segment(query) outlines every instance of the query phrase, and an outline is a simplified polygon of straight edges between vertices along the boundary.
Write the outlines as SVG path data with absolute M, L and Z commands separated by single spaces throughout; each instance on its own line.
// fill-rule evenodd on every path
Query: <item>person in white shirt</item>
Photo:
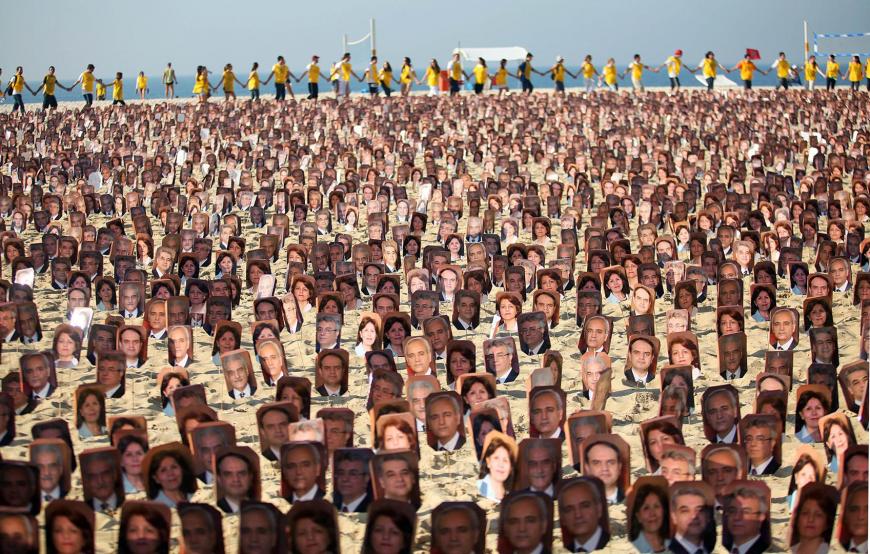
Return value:
M 507 541 L 511 552 L 518 554 L 538 554 L 551 551 L 543 542 L 551 523 L 547 516 L 549 512 L 544 499 L 537 494 L 525 493 L 519 493 L 508 497 L 502 503 L 499 528 L 501 533 Z
M 761 554 L 769 548 L 771 542 L 769 532 L 764 530 L 769 515 L 769 503 L 763 489 L 747 485 L 743 485 L 736 488 L 733 493 L 729 496 L 725 506 L 723 524 L 724 529 L 723 538 L 723 545 L 730 550 L 732 554 Z

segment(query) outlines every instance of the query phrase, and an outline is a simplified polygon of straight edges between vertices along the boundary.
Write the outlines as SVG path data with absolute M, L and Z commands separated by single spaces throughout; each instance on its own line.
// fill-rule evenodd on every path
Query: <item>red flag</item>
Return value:
M 747 48 L 746 51 L 746 55 L 748 55 L 750 59 L 755 60 L 761 59 L 760 52 L 756 49 Z

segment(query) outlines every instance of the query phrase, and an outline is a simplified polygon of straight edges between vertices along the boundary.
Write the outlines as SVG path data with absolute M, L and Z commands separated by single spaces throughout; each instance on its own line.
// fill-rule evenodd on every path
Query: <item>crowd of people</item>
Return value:
M 245 82 L 239 79 L 230 63 L 226 63 L 216 83 L 212 84 L 208 67 L 197 66 L 192 94 L 203 102 L 220 89 L 227 101 L 236 99 L 236 84 L 249 92 L 251 101 L 259 100 L 261 88 L 274 79 L 275 99 L 284 100 L 288 94 L 295 100 L 292 84 L 306 80 L 309 100 L 318 100 L 321 80 L 329 84 L 337 97 L 350 96 L 353 80 L 367 84 L 368 95 L 391 97 L 395 85 L 403 96 L 407 96 L 414 85 L 426 85 L 431 96 L 446 92 L 453 96 L 459 93 L 467 81 L 476 95 L 491 87 L 501 96 L 509 89 L 510 79 L 515 79 L 525 94 L 534 91 L 533 74 L 551 77 L 556 93 L 565 94 L 567 78 L 581 79 L 586 93 L 601 87 L 618 92 L 620 81 L 629 77 L 634 92 L 644 92 L 644 71 L 667 71 L 671 90 L 680 90 L 683 69 L 693 74 L 700 72 L 709 91 L 714 88 L 717 76 L 737 71 L 745 89 L 752 89 L 755 72 L 766 75 L 775 70 L 778 90 L 804 84 L 808 90 L 815 90 L 817 75 L 824 80 L 826 90 L 835 90 L 838 81 L 846 81 L 851 90 L 859 91 L 863 80 L 870 92 L 870 56 L 863 65 L 859 55 L 853 55 L 842 69 L 835 54 L 829 54 L 824 70 L 814 55 L 808 56 L 801 69 L 787 59 L 785 52 L 780 52 L 767 72 L 753 63 L 759 56 L 756 50 L 748 49 L 743 59 L 731 68 L 723 66 L 712 51 L 707 52 L 695 68 L 685 64 L 682 49 L 678 49 L 659 66 L 651 67 L 643 62 L 640 54 L 635 54 L 622 73 L 618 71 L 615 58 L 609 58 L 599 71 L 591 55 L 586 55 L 575 74 L 565 67 L 565 57 L 557 56 L 554 65 L 543 71 L 534 67 L 532 52 L 513 70 L 508 70 L 508 59 L 501 59 L 498 68 L 491 72 L 484 58 L 478 58 L 472 71 L 466 71 L 459 51 L 454 53 L 444 68 L 433 57 L 420 77 L 409 57 L 405 57 L 397 75 L 388 60 L 379 65 L 378 55 L 372 55 L 365 70 L 359 74 L 353 69 L 350 53 L 346 53 L 326 71 L 321 70 L 319 55 L 314 55 L 299 76 L 293 74 L 283 56 L 279 56 L 264 81 L 261 77 L 258 63 L 254 62 Z M 88 64 L 75 83 L 65 86 L 57 80 L 55 66 L 50 66 L 40 85 L 34 90 L 24 76 L 24 67 L 18 66 L 0 96 L 12 96 L 14 111 L 25 111 L 24 94 L 25 87 L 33 96 L 43 94 L 43 109 L 57 108 L 56 87 L 70 92 L 80 86 L 84 101 L 89 108 L 95 100 L 105 100 L 108 89 L 112 87 L 112 105 L 125 105 L 123 72 L 117 72 L 112 79 L 97 78 L 94 64 Z M 170 61 L 164 70 L 161 81 L 166 99 L 174 98 L 178 78 Z M 143 101 L 150 90 L 147 76 L 140 70 L 135 80 L 135 94 Z
M 833 544 L 867 553 L 867 388 L 870 341 L 870 136 L 867 94 L 758 90 L 748 94 L 528 94 L 304 102 L 168 103 L 0 114 L 0 235 L 1 245 L 0 544 L 22 552 L 154 552 L 322 553 L 361 550 L 365 554 L 590 551 L 609 548 L 682 553 L 826 552 Z M 289 79 L 289 70 L 274 68 L 268 79 Z

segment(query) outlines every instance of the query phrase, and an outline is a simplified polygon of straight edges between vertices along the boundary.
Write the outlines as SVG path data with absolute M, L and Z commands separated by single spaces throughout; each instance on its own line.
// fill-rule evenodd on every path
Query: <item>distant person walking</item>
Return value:
M 393 70 L 390 63 L 385 61 L 379 74 L 380 84 L 384 93 L 387 98 L 391 98 L 392 88 L 392 83 L 401 84 L 395 78 L 393 74 Z
M 136 86 L 136 91 L 139 96 L 140 100 L 145 100 L 146 95 L 148 92 L 147 84 L 148 80 L 143 71 L 140 71 L 137 77 Z
M 175 86 L 178 81 L 177 80 L 174 68 L 172 66 L 171 62 L 168 62 L 163 74 L 162 82 L 163 82 L 165 90 L 165 97 L 172 100 L 175 96 Z
M 478 62 L 473 69 L 473 74 L 474 78 L 473 89 L 475 94 L 479 95 L 483 93 L 486 83 L 490 77 L 488 71 L 485 59 L 479 56 Z
M 112 104 L 113 106 L 117 105 L 126 106 L 124 98 L 123 81 L 123 76 L 122 72 L 116 72 L 116 76 L 112 83 L 108 86 L 112 86 Z
M 55 94 L 55 86 L 69 91 L 73 87 L 67 88 L 58 82 L 55 73 L 55 67 L 51 65 L 48 69 L 48 73 L 44 77 L 42 83 L 33 94 L 38 95 L 41 90 L 44 90 L 43 102 L 42 107 L 44 111 L 50 108 L 55 109 L 59 106 L 58 105 Z
M 679 91 L 681 87 L 680 77 L 683 66 L 682 56 L 683 52 L 680 48 L 674 51 L 673 55 L 669 56 L 665 61 L 658 69 L 665 67 L 667 68 L 671 91 Z M 694 69 L 687 67 L 686 69 L 691 72 L 695 73 Z
M 586 92 L 591 92 L 595 89 L 596 81 L 596 77 L 600 78 L 600 74 L 592 62 L 592 55 L 586 55 L 582 64 L 581 65 L 579 73 L 583 76 L 584 87 Z
M 788 90 L 789 86 L 789 75 L 791 64 L 786 58 L 785 52 L 780 52 L 776 60 L 772 63 L 771 68 L 776 70 L 776 74 L 778 81 L 776 88 L 777 91 L 781 88 Z
M 849 65 L 848 70 L 848 74 L 851 90 L 856 91 L 860 90 L 860 83 L 862 75 L 862 65 L 859 56 L 855 55 Z M 870 73 L 868 73 L 868 78 L 870 78 Z M 869 68 L 867 72 L 870 72 Z
M 436 59 L 431 59 L 423 78 L 429 89 L 429 96 L 437 96 L 439 93 L 439 86 L 441 69 Z
M 377 56 L 371 56 L 370 60 L 370 64 L 364 73 L 363 78 L 368 83 L 368 91 L 371 97 L 373 98 L 377 97 L 380 86 L 380 72 L 378 68 L 378 60 Z
M 289 81 L 290 77 L 295 78 L 290 71 L 283 56 L 278 56 L 277 61 L 273 66 L 270 74 L 264 83 L 267 84 L 274 76 L 275 80 L 275 100 L 282 101 L 286 99 L 286 95 L 289 89 L 291 100 L 295 98 Z
M 14 102 L 12 112 L 20 110 L 22 114 L 25 113 L 25 108 L 23 100 L 23 91 L 25 87 L 32 94 L 36 95 L 26 82 L 23 73 L 23 66 L 18 66 L 15 73 L 9 82 L 7 90 L 11 88 L 11 92 Z
M 550 74 L 554 82 L 555 90 L 556 94 L 564 96 L 565 92 L 565 78 L 566 74 L 571 76 L 573 79 L 577 77 L 564 67 L 564 58 L 561 56 L 557 56 L 555 64 L 543 74 Z
M 713 90 L 718 71 L 720 69 L 726 73 L 730 72 L 716 60 L 714 52 L 708 51 L 698 67 L 701 71 L 706 83 L 708 92 Z
M 822 72 L 818 63 L 814 55 L 809 56 L 809 57 L 804 65 L 804 75 L 806 82 L 807 90 L 815 90 L 815 83 L 816 75 L 819 75 L 827 79 L 827 74 Z M 837 64 L 837 71 L 839 77 L 839 64 Z
M 614 58 L 609 58 L 602 70 L 602 79 L 605 85 L 610 91 L 617 92 L 618 90 L 618 73 Z
M 247 80 L 247 88 L 249 92 L 251 102 L 259 101 L 260 97 L 260 86 L 261 82 L 258 71 L 259 66 L 258 62 L 253 62 L 252 67 Z
M 313 55 L 310 62 L 305 69 L 308 79 L 307 88 L 308 86 L 308 94 L 307 99 L 317 101 L 319 94 L 319 81 L 322 77 L 319 65 L 319 56 Z
M 400 71 L 399 83 L 400 85 L 400 92 L 403 97 L 407 97 L 413 84 L 418 82 L 416 73 L 414 69 L 410 57 L 405 57 L 403 61 L 403 65 Z
M 751 54 L 748 52 L 744 55 L 744 59 L 737 63 L 732 69 L 740 71 L 740 77 L 743 82 L 745 90 L 751 90 L 752 88 L 754 72 L 757 71 L 764 74 L 765 72 L 759 69 L 752 60 Z
M 95 66 L 92 64 L 88 64 L 75 83 L 71 85 L 70 89 L 74 88 L 80 84 L 86 108 L 92 107 L 94 100 L 95 79 L 94 72 Z
M 193 90 L 193 94 L 198 97 L 201 103 L 207 102 L 210 95 L 210 92 L 213 88 L 208 78 L 208 69 L 204 66 L 198 66 Z
M 658 72 L 658 68 L 652 68 L 642 62 L 640 54 L 635 54 L 632 61 L 622 75 L 622 79 L 630 73 L 631 75 L 631 80 L 634 92 L 636 93 L 645 91 L 643 83 L 643 73 L 645 69 L 654 72 Z
M 351 53 L 345 52 L 336 70 L 339 75 L 339 96 L 349 97 L 350 93 L 351 77 L 352 76 L 362 83 L 363 79 L 353 71 L 351 60 Z
M 448 69 L 449 91 L 450 96 L 456 96 L 460 91 L 461 83 L 463 79 L 468 79 L 468 75 L 462 67 L 462 65 L 459 52 L 455 52 L 452 56 Z
M 236 99 L 236 95 L 234 89 L 236 83 L 243 87 L 246 86 L 235 75 L 232 64 L 227 63 L 222 74 L 221 81 L 225 98 L 225 101 L 234 100 Z
M 532 73 L 536 73 L 540 75 L 545 75 L 532 67 L 533 54 L 528 52 L 524 60 L 518 67 L 516 75 L 520 79 L 522 86 L 522 91 L 528 94 L 532 94 L 534 87 L 531 81 L 531 77 Z

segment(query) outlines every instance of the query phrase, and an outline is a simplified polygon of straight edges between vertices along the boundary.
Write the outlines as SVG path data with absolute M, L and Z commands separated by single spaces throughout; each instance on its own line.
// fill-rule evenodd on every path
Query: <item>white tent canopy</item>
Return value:
M 479 57 L 487 61 L 497 62 L 503 59 L 510 61 L 517 61 L 524 60 L 528 52 L 524 47 L 513 46 L 515 47 L 466 48 L 455 48 L 452 53 L 459 53 L 464 60 L 471 60 L 476 61 Z

